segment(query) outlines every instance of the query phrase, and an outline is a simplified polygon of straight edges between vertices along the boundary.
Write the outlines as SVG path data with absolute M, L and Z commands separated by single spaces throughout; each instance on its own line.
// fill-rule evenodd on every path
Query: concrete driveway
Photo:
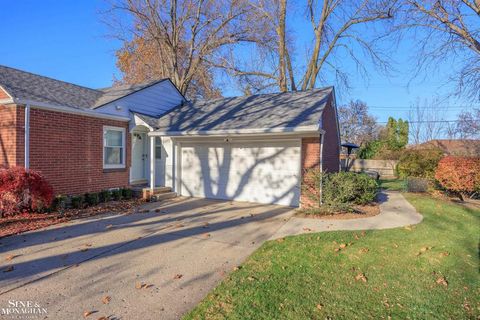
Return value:
M 0 240 L 0 309 L 8 307 L 8 300 L 33 301 L 46 310 L 38 319 L 81 319 L 85 311 L 97 311 L 86 319 L 97 319 L 103 316 L 110 316 L 114 319 L 177 319 L 192 308 L 231 271 L 280 228 L 293 213 L 292 208 L 280 206 L 189 198 L 178 198 L 160 204 L 151 203 L 144 206 L 151 212 L 128 215 L 112 215 L 76 221 Z M 137 283 L 145 283 L 150 287 L 139 289 L 135 288 Z M 101 302 L 104 296 L 112 297 L 108 305 Z M 16 256 L 9 261 L 7 256 Z

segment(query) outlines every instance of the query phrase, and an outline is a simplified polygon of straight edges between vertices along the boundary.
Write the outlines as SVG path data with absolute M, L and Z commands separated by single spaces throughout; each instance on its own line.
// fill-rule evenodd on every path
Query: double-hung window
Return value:
M 115 127 L 111 127 L 105 126 L 103 129 L 103 167 L 106 169 L 125 168 L 125 128 Z

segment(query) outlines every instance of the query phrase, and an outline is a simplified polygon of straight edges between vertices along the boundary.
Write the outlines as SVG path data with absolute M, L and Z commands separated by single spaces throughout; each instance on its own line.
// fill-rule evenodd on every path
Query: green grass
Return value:
M 380 187 L 387 190 L 394 191 L 405 191 L 406 187 L 406 183 L 404 179 L 380 179 L 379 182 Z
M 425 216 L 421 224 L 407 228 L 361 232 L 327 232 L 288 237 L 282 241 L 269 241 L 254 253 L 241 267 L 230 275 L 191 312 L 184 318 L 192 319 L 384 319 L 477 319 L 480 315 L 479 237 L 480 233 L 480 212 L 422 195 L 406 194 L 407 199 Z M 355 279 L 358 274 L 364 274 L 368 282 Z M 445 277 L 448 286 L 436 282 L 440 277 Z M 352 243 L 344 249 L 334 252 L 343 243 Z M 421 255 L 417 255 L 424 247 L 432 247 Z

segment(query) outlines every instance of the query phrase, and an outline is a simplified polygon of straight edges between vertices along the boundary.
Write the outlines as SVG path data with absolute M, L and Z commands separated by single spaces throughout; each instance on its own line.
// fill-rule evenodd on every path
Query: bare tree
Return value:
M 419 100 L 414 104 L 410 108 L 408 115 L 410 139 L 414 144 L 418 144 L 427 141 L 441 138 L 444 134 L 448 134 L 446 124 L 448 124 L 445 119 L 446 109 L 442 107 L 442 102 L 438 97 L 431 100 L 425 99 L 423 103 Z
M 480 0 L 403 0 L 403 10 L 399 12 L 397 30 L 411 30 L 418 31 L 414 35 L 418 40 L 418 63 L 416 67 L 417 76 L 422 71 L 432 68 L 437 68 L 438 63 L 449 63 L 453 70 L 452 77 L 449 81 L 454 80 L 457 84 L 457 94 L 465 94 L 476 101 L 480 100 Z M 412 34 L 408 34 L 409 40 L 413 40 Z M 454 67 L 457 62 L 459 67 Z
M 480 138 L 480 107 L 471 111 L 464 111 L 458 115 L 457 132 L 461 138 Z
M 190 86 L 195 83 L 204 86 L 202 90 L 196 91 L 208 93 L 208 86 L 212 85 L 212 61 L 217 53 L 228 46 L 244 41 L 255 41 L 251 37 L 256 34 L 255 30 L 256 24 L 248 20 L 247 12 L 252 8 L 248 1 L 240 0 L 119 0 L 113 2 L 110 10 L 106 12 L 106 21 L 116 29 L 116 34 L 124 43 L 124 47 L 119 51 L 118 56 L 148 52 L 150 56 L 139 55 L 133 59 L 123 59 L 127 62 L 125 68 L 119 68 L 126 73 L 125 80 L 136 82 L 137 78 L 134 74 L 140 70 L 148 70 L 153 64 L 156 68 L 146 73 L 146 77 L 169 77 L 183 94 L 189 92 Z M 118 17 L 126 14 L 129 19 L 122 19 Z M 145 50 L 137 50 L 139 43 Z
M 359 71 L 366 75 L 360 52 L 362 52 L 384 70 L 388 66 L 388 62 L 374 44 L 365 37 L 359 26 L 392 18 L 392 14 L 396 1 L 383 1 L 367 0 L 359 1 L 337 0 L 308 0 L 307 10 L 314 36 L 314 42 L 305 72 L 302 81 L 302 90 L 311 89 L 315 87 L 320 76 L 324 69 L 330 68 L 341 82 L 347 85 L 347 73 L 331 58 L 341 50 L 354 61 Z M 357 45 L 358 51 L 354 49 Z
M 257 41 L 250 43 L 248 47 L 248 51 L 252 52 L 252 56 L 244 57 L 232 48 L 228 55 L 223 56 L 220 64 L 216 66 L 223 68 L 227 73 L 235 78 L 243 91 L 249 93 L 266 91 L 275 88 L 282 92 L 290 90 L 296 90 L 295 76 L 291 58 L 291 53 L 293 45 L 287 26 L 287 12 L 291 12 L 292 10 L 286 0 L 257 0 L 249 2 L 253 9 L 248 14 L 251 20 L 255 21 L 258 30 L 261 30 L 256 34 Z
M 365 102 L 358 100 L 356 101 L 351 101 L 346 105 L 340 106 L 338 110 L 341 138 L 343 142 L 354 143 L 358 145 L 362 145 L 377 138 L 380 127 L 377 125 L 376 118 L 368 113 L 368 107 Z

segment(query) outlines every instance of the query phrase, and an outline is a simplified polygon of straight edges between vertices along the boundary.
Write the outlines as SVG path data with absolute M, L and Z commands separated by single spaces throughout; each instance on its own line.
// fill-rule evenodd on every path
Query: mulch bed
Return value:
M 296 217 L 306 218 L 310 218 L 332 220 L 343 220 L 364 218 L 376 216 L 380 213 L 380 208 L 378 203 L 371 203 L 373 204 L 363 205 L 362 206 L 358 205 L 352 207 L 358 212 L 340 212 L 333 214 L 328 215 L 324 214 L 306 214 L 298 213 Z
M 17 215 L 0 218 L 0 238 L 25 232 L 34 230 L 61 223 L 76 219 L 89 217 L 107 213 L 120 214 L 129 214 L 134 212 L 134 209 L 144 203 L 142 200 L 136 199 L 130 200 L 114 201 L 83 209 L 67 209 L 62 212 L 44 213 L 24 213 Z

